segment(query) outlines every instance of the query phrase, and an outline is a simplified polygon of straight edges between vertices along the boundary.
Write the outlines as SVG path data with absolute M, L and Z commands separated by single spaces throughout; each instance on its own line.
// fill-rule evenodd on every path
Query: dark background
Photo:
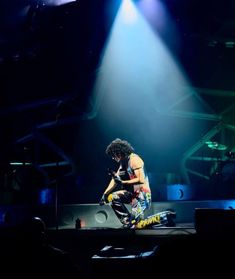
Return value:
M 233 104 L 235 96 L 234 64 L 235 60 L 235 1 L 196 1 L 176 0 L 163 1 L 178 31 L 178 43 L 172 41 L 166 32 L 160 35 L 172 52 L 177 57 L 195 89 L 209 111 L 219 118 L 214 123 L 204 116 L 200 118 L 188 110 L 189 117 L 175 117 L 171 115 L 160 115 L 157 119 L 153 119 L 154 128 L 157 132 L 156 138 L 150 133 L 145 139 L 142 133 L 138 134 L 138 128 L 131 129 L 121 126 L 112 127 L 115 119 L 106 120 L 105 128 L 100 128 L 101 113 L 95 111 L 90 97 L 95 79 L 101 53 L 121 1 L 107 0 L 81 0 L 58 6 L 49 5 L 40 1 L 0 1 L 0 137 L 1 203 L 30 202 L 37 198 L 38 190 L 50 188 L 54 194 L 57 188 L 60 203 L 97 203 L 109 180 L 107 167 L 117 167 L 105 155 L 105 147 L 116 137 L 125 138 L 131 142 L 137 151 L 145 160 L 146 166 L 151 175 L 154 200 L 167 199 L 163 188 L 170 184 L 188 184 L 181 172 L 181 161 L 189 149 L 196 145 L 195 151 L 187 157 L 196 156 L 202 159 L 188 163 L 198 173 L 204 173 L 209 179 L 196 175 L 189 178 L 194 195 L 190 199 L 208 199 L 233 198 L 233 191 L 230 187 L 234 180 L 221 190 L 224 180 L 220 172 L 225 170 L 226 165 L 234 177 L 234 164 L 232 159 L 225 156 L 224 152 L 208 148 L 204 143 L 209 140 L 218 142 L 226 146 L 226 151 L 233 151 L 234 145 L 235 117 Z M 205 139 L 206 134 L 217 122 L 225 127 Z M 11 162 L 22 162 L 21 166 L 12 165 Z M 168 123 L 164 126 L 157 124 L 163 122 Z M 180 128 L 183 120 L 184 128 Z M 27 161 L 33 165 L 27 166 Z M 174 128 L 178 127 L 177 134 Z

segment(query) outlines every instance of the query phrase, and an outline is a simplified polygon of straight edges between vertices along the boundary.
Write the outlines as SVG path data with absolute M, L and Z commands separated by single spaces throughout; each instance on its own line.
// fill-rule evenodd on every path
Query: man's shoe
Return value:
M 174 220 L 176 217 L 176 213 L 172 211 L 170 211 L 166 214 L 167 222 L 165 225 L 165 226 L 170 227 L 174 227 L 176 225 Z
M 123 225 L 122 227 L 125 228 L 129 229 L 130 228 L 134 228 L 134 224 L 131 219 L 131 217 L 127 216 L 129 217 L 125 217 L 120 220 Z
M 122 227 L 125 229 L 134 229 L 135 227 L 135 225 L 130 223 L 128 224 L 124 224 Z

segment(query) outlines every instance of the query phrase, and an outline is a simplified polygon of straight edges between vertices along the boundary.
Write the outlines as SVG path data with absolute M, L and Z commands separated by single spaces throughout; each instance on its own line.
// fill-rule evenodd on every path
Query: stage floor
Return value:
M 132 245 L 149 246 L 153 246 L 157 243 L 159 244 L 169 239 L 182 238 L 191 238 L 197 236 L 195 228 L 194 223 L 176 223 L 174 227 L 160 226 L 154 226 L 150 228 L 146 229 L 128 229 L 121 227 L 116 228 L 102 227 L 88 227 L 76 229 L 66 228 L 62 227 L 50 229 L 48 231 L 48 235 L 52 243 L 66 250 L 73 250 L 76 245 L 82 250 L 85 250 L 85 254 L 86 253 L 91 250 L 91 254 L 98 250 L 107 245 L 116 245 L 127 246 Z
M 182 278 L 187 278 L 192 276 L 192 271 L 195 276 L 201 277 L 205 271 L 209 273 L 213 276 L 219 275 L 223 278 L 234 278 L 234 262 L 235 258 L 234 254 L 235 246 L 234 234 L 227 235 L 228 231 L 224 230 L 225 234 L 221 235 L 216 234 L 219 228 L 215 227 L 208 235 L 199 235 L 194 223 L 176 223 L 175 227 L 170 227 L 160 226 L 147 229 L 131 229 L 100 227 L 89 227 L 77 229 L 75 228 L 61 228 L 47 229 L 46 233 L 48 242 L 52 245 L 58 248 L 68 252 L 73 262 L 81 268 L 84 275 L 83 279 L 92 279 L 97 277 L 110 276 L 113 278 L 123 279 L 133 277 L 137 278 L 158 276 L 162 275 L 170 277 L 178 274 Z M 11 243 L 11 239 L 17 236 L 16 231 L 9 235 L 9 229 L 1 231 L 7 243 Z
M 79 229 L 76 231 L 88 232 L 92 231 L 95 233 L 103 233 L 108 234 L 106 233 L 115 234 L 119 233 L 121 234 L 125 233 L 128 234 L 137 235 L 142 236 L 140 235 L 159 236 L 166 236 L 174 234 L 180 235 L 191 234 L 196 234 L 194 223 L 176 223 L 175 226 L 170 227 L 168 226 L 152 226 L 151 228 L 143 229 L 128 229 L 120 227 L 118 228 L 98 227 L 93 227 L 89 228 L 89 227 Z
M 99 277 L 105 274 L 112 275 L 112 278 L 124 278 L 146 276 L 151 277 L 155 274 L 173 276 L 178 273 L 183 278 L 189 278 L 188 270 L 189 269 L 198 276 L 202 275 L 200 270 L 204 269 L 214 275 L 220 274 L 229 277 L 233 271 L 233 262 L 234 258 L 233 253 L 235 246 L 234 238 L 228 238 L 220 235 L 216 237 L 216 230 L 214 235 L 198 235 L 193 223 L 176 223 L 175 227 L 154 227 L 150 229 L 130 229 L 101 227 L 95 228 L 67 229 L 49 230 L 48 233 L 51 238 L 51 243 L 69 252 L 75 262 L 82 266 L 88 273 L 89 278 Z M 222 263 L 224 256 L 227 260 L 226 264 Z

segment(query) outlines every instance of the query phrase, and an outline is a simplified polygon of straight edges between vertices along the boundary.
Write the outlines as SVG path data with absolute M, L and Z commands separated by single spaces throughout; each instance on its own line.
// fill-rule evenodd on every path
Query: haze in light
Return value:
M 166 110 L 171 105 L 185 94 L 184 87 L 188 84 L 178 65 L 156 32 L 150 26 L 134 5 L 131 0 L 124 0 L 121 5 L 112 28 L 111 33 L 105 47 L 100 64 L 94 89 L 94 101 L 96 105 L 96 112 L 102 103 L 102 106 L 107 105 L 105 109 L 107 114 L 112 113 L 113 115 L 115 109 L 119 110 L 127 108 L 134 102 L 136 108 L 143 108 L 143 101 L 148 110 L 148 116 L 151 111 L 157 111 Z M 111 111 L 108 110 L 112 107 Z
M 105 47 L 102 54 L 99 67 L 97 70 L 97 77 L 94 87 L 92 100 L 94 109 L 94 113 L 91 117 L 96 117 L 100 129 L 105 138 L 121 137 L 126 138 L 135 145 L 141 148 L 153 158 L 148 160 L 156 164 L 156 159 L 164 158 L 168 164 L 178 161 L 181 155 L 180 150 L 186 148 L 186 139 L 190 142 L 194 136 L 196 142 L 205 127 L 199 127 L 192 118 L 172 117 L 170 113 L 175 104 L 179 104 L 183 100 L 187 99 L 187 96 L 194 93 L 189 92 L 189 83 L 180 66 L 170 51 L 161 38 L 156 27 L 152 25 L 142 13 L 131 1 L 125 0 L 122 3 L 117 14 Z M 195 105 L 194 98 L 187 100 L 187 110 L 190 111 Z M 157 20 L 163 25 L 168 23 L 167 18 Z M 159 17 L 167 14 L 167 11 L 163 12 L 163 6 L 161 6 Z M 156 16 L 157 16 L 159 4 L 154 6 Z M 170 159 L 165 156 L 170 156 Z
M 41 1 L 41 0 L 38 2 L 41 3 L 43 5 L 54 6 L 58 6 L 66 4 L 72 2 L 76 2 L 76 0 L 45 0 Z

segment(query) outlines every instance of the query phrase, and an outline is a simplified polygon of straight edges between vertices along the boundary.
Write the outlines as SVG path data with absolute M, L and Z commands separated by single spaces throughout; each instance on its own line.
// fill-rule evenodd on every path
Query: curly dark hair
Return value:
M 134 153 L 134 148 L 132 147 L 130 143 L 125 140 L 121 140 L 120 138 L 117 138 L 111 142 L 107 147 L 106 150 L 106 154 L 112 157 L 116 155 L 120 155 L 125 157 L 129 156 L 133 151 Z

